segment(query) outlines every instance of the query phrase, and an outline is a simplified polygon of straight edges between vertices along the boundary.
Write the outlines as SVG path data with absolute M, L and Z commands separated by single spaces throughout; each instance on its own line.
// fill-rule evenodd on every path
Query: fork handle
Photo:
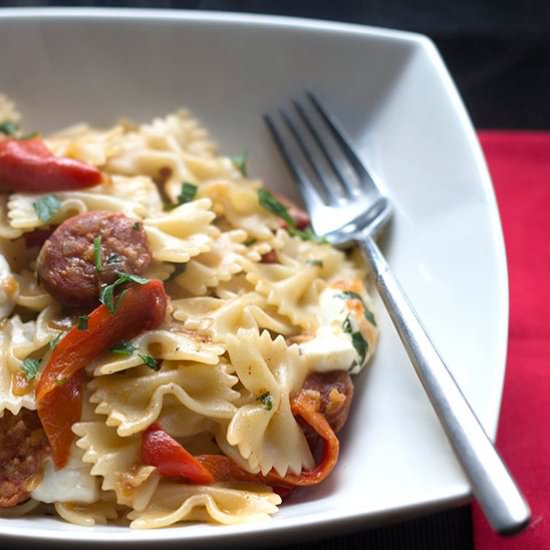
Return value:
M 470 482 L 473 493 L 494 530 L 502 534 L 513 534 L 523 529 L 529 522 L 530 510 L 526 501 L 478 420 L 452 375 L 442 360 L 415 314 L 408 300 L 374 240 L 369 236 L 365 236 L 358 242 L 374 275 L 376 286 L 414 367 L 463 469 Z

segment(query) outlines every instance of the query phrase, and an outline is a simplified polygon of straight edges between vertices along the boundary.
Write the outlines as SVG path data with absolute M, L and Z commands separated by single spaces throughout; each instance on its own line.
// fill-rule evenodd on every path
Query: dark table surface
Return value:
M 513 128 L 550 129 L 550 3 L 544 0 L 532 1 L 487 0 L 483 2 L 472 0 L 192 0 L 75 1 L 21 0 L 11 2 L 0 0 L 0 7 L 27 6 L 72 6 L 173 8 L 234 11 L 308 17 L 403 29 L 428 34 L 438 46 L 461 93 L 476 128 Z M 371 550 L 469 550 L 473 548 L 471 509 L 467 506 L 379 528 L 310 543 L 281 547 L 287 550 L 313 548 L 324 550 L 363 548 Z

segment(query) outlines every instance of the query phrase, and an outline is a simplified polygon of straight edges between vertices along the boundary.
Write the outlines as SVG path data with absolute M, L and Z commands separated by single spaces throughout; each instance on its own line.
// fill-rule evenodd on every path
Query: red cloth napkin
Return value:
M 512 132 L 482 131 L 479 136 L 493 180 L 503 226 L 508 261 L 510 289 L 510 312 L 509 343 L 503 399 L 497 439 L 497 446 L 529 502 L 532 512 L 532 523 L 523 533 L 507 539 L 493 534 L 476 504 L 473 509 L 475 550 L 534 550 L 550 548 L 550 132 Z

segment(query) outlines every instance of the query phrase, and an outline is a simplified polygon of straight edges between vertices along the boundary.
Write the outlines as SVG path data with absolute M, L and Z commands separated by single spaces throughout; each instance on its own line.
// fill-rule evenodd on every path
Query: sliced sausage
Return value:
M 0 420 L 0 507 L 12 507 L 27 499 L 40 475 L 43 463 L 49 453 L 49 445 L 44 431 L 41 426 L 37 413 L 23 408 L 20 413 L 15 415 L 6 410 Z
M 279 263 L 279 261 L 277 253 L 275 250 L 271 250 L 261 256 L 261 263 L 270 264 Z
M 144 273 L 151 261 L 151 255 L 143 225 L 139 220 L 131 219 L 120 213 L 104 211 L 91 211 L 70 218 L 61 224 L 45 242 L 39 255 L 37 270 L 39 279 L 48 292 L 60 303 L 73 307 L 94 307 L 97 303 L 101 285 L 113 283 L 117 276 L 116 272 L 124 272 L 138 275 Z M 93 241 L 100 236 L 101 271 L 98 271 L 96 264 L 96 248 Z
M 354 386 L 350 376 L 346 371 L 338 370 L 326 372 L 315 372 L 311 374 L 306 378 L 302 391 L 312 392 L 315 398 L 319 400 L 319 410 L 326 418 L 335 433 L 342 429 L 347 420 L 353 397 Z M 317 433 L 312 430 L 306 423 L 301 423 L 304 433 L 311 447 L 315 448 L 319 440 Z

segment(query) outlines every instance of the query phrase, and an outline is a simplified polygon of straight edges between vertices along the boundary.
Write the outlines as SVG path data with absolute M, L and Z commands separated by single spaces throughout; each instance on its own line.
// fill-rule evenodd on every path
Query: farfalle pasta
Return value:
M 204 128 L 185 110 L 139 125 L 124 121 L 104 130 L 81 123 L 48 136 L 24 135 L 17 129 L 21 118 L 12 101 L 0 95 L 0 515 L 13 516 L 49 509 L 66 521 L 83 526 L 114 522 L 138 529 L 159 528 L 191 521 L 232 524 L 269 519 L 293 490 L 323 482 L 337 465 L 339 446 L 337 434 L 347 419 L 353 394 L 352 374 L 358 374 L 375 352 L 378 333 L 361 258 L 356 252 L 337 250 L 310 229 L 306 214 L 247 175 L 243 157 L 220 156 Z

